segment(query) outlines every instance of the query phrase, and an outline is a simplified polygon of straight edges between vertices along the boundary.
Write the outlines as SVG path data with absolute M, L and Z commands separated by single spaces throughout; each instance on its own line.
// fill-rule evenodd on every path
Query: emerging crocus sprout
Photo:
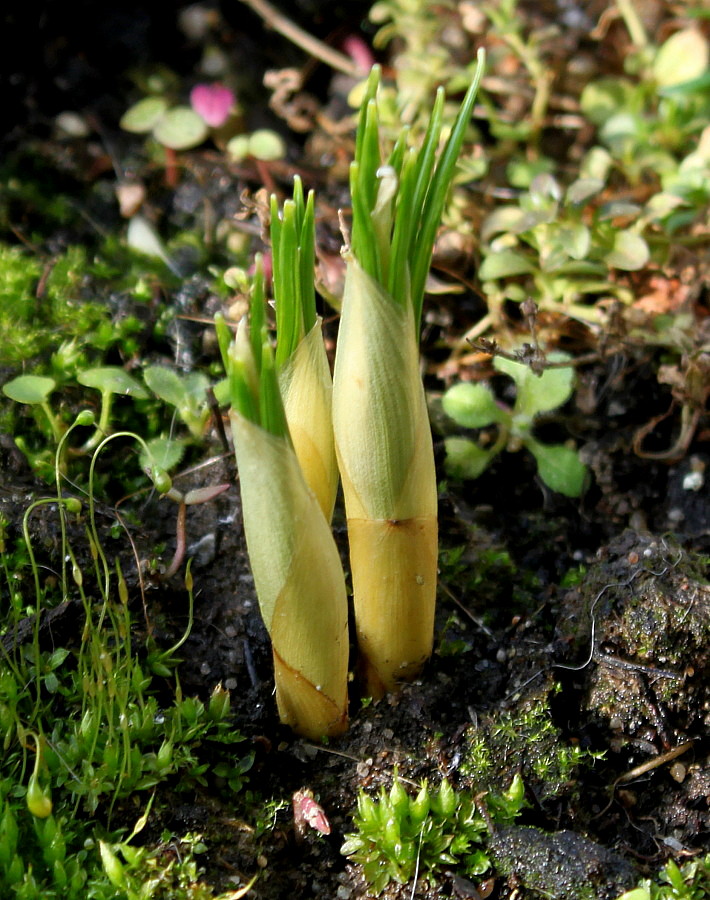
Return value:
M 373 68 L 359 122 L 355 160 L 351 168 L 352 240 L 344 252 L 347 271 L 331 401 L 331 381 L 314 298 L 314 201 L 296 178 L 293 195 L 280 212 L 275 198 L 271 204 L 271 231 L 277 341 L 274 355 L 264 323 L 263 270 L 258 260 L 248 321 L 240 321 L 234 342 L 223 319 L 215 320 L 228 378 L 231 422 L 240 481 L 245 532 L 259 604 L 273 647 L 277 702 L 281 720 L 309 738 L 338 734 L 346 728 L 348 643 L 346 592 L 338 552 L 329 527 L 337 483 L 336 456 L 345 494 L 357 632 L 366 689 L 375 698 L 417 674 L 432 651 L 437 564 L 437 493 L 431 434 L 419 365 L 418 336 L 424 289 L 437 229 L 484 65 L 481 53 L 477 71 L 446 145 L 438 156 L 444 97 L 440 90 L 422 148 L 407 148 L 405 131 L 386 161 L 381 158 L 377 103 L 380 69 Z
M 306 482 L 290 438 L 276 372 L 275 362 L 264 324 L 263 274 L 260 259 L 256 271 L 249 325 L 243 318 L 233 343 L 225 322 L 217 318 L 218 337 L 228 375 L 232 408 L 230 415 L 239 475 L 246 540 L 261 612 L 272 642 L 278 711 L 282 721 L 299 733 L 313 739 L 341 733 L 347 726 L 347 679 L 348 657 L 347 600 L 344 577 L 338 551 L 318 500 Z
M 310 192 L 305 202 L 300 177 L 294 179 L 293 199 L 285 201 L 280 214 L 276 197 L 271 198 L 272 277 L 276 316 L 277 344 L 275 357 L 282 399 L 292 442 L 307 484 L 317 497 L 327 521 L 331 520 L 339 478 L 334 445 L 332 419 L 332 379 L 321 331 L 321 320 L 316 313 L 314 282 L 315 242 L 314 217 L 314 193 Z
M 483 54 L 447 142 L 437 159 L 442 125 L 443 89 L 438 93 L 422 148 L 408 148 L 404 131 L 386 161 L 381 158 L 377 98 L 380 70 L 373 67 L 360 115 L 355 155 L 350 174 L 353 214 L 350 246 L 344 250 L 347 269 L 333 384 L 333 426 L 347 514 L 357 636 L 367 691 L 377 697 L 416 676 L 432 651 L 437 572 L 437 488 L 431 434 L 419 365 L 419 328 L 425 285 L 435 237 L 482 73 Z

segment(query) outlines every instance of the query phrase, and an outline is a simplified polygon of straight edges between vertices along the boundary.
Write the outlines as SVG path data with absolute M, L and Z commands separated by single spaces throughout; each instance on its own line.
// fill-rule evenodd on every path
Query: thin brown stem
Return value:
M 275 30 L 309 54 L 335 69 L 353 77 L 360 77 L 362 73 L 350 58 L 332 48 L 304 30 L 287 17 L 266 0 L 241 0 L 262 18 L 267 25 Z

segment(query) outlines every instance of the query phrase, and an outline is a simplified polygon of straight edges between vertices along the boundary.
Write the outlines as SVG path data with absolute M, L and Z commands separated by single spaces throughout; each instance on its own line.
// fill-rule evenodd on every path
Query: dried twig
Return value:
M 361 77 L 362 73 L 351 59 L 308 33 L 265 0 L 241 0 L 262 18 L 267 25 L 275 30 L 309 54 L 335 69 L 353 77 Z

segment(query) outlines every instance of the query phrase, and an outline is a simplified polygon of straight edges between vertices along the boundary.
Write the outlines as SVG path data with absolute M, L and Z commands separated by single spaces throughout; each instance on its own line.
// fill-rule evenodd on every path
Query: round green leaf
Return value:
M 197 146 L 205 140 L 209 132 L 209 128 L 201 117 L 190 108 L 186 106 L 179 106 L 171 109 L 158 121 L 153 129 L 153 134 L 156 140 L 164 146 L 176 150 L 189 149 Z
M 644 267 L 649 260 L 650 252 L 646 241 L 634 231 L 624 230 L 615 233 L 613 250 L 608 253 L 604 257 L 609 266 L 630 271 L 635 271 Z
M 453 386 L 443 395 L 442 404 L 444 411 L 459 425 L 466 428 L 475 428 L 484 427 L 499 420 L 503 411 L 498 407 L 490 390 L 482 384 L 460 383 Z
M 493 235 L 503 233 L 520 234 L 536 224 L 536 220 L 534 216 L 516 206 L 503 206 L 493 211 L 482 223 L 480 237 L 483 242 L 488 242 Z
M 546 445 L 529 438 L 525 442 L 526 447 L 534 456 L 536 460 L 539 474 L 544 483 L 553 490 L 570 497 L 577 497 L 581 495 L 587 475 L 587 470 L 580 460 L 576 450 L 563 445 Z
M 272 161 L 282 159 L 286 153 L 286 146 L 281 136 L 272 130 L 264 129 L 260 129 L 253 132 L 249 138 L 248 144 L 249 148 L 249 154 L 257 159 L 265 161 Z
M 589 253 L 591 245 L 591 235 L 589 230 L 583 223 L 570 223 L 561 227 L 557 237 L 557 241 L 568 256 L 576 260 L 582 260 L 586 258 Z
M 578 179 L 569 186 L 566 193 L 566 203 L 574 205 L 579 205 L 587 201 L 598 194 L 604 188 L 604 181 L 599 178 L 588 177 Z
M 43 403 L 56 388 L 56 383 L 52 378 L 33 375 L 22 375 L 8 382 L 2 388 L 4 394 L 13 401 L 31 405 Z
M 581 162 L 580 171 L 580 180 L 595 180 L 605 182 L 613 163 L 610 153 L 605 149 L 599 146 L 595 146 L 590 149 Z M 571 189 L 577 182 L 570 186 Z
M 138 399 L 148 399 L 149 395 L 140 383 L 120 367 L 98 367 L 81 372 L 76 379 L 82 385 L 96 389 L 103 393 L 110 393 L 134 397 Z
M 480 476 L 487 467 L 493 457 L 492 452 L 483 450 L 476 443 L 466 438 L 453 436 L 445 439 L 444 443 L 446 452 L 445 467 L 447 474 L 454 478 L 465 479 L 474 479 Z
M 121 128 L 132 133 L 147 133 L 151 131 L 167 111 L 167 102 L 161 97 L 146 97 L 131 107 L 125 112 L 120 121 Z
M 698 28 L 690 27 L 677 32 L 667 39 L 659 49 L 653 64 L 653 74 L 659 87 L 670 87 L 701 77 L 708 67 L 710 56 L 708 41 Z
M 489 253 L 484 260 L 478 272 L 481 281 L 488 281 L 517 275 L 530 273 L 534 271 L 534 267 L 531 261 L 520 253 L 510 250 L 504 250 L 496 252 Z
M 240 161 L 244 159 L 249 153 L 249 135 L 237 135 L 229 140 L 226 146 L 226 151 L 233 160 Z

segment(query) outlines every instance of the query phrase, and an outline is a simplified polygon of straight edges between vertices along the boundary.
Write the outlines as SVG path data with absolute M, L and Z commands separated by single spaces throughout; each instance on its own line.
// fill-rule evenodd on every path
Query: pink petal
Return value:
M 350 34 L 342 41 L 342 48 L 347 55 L 352 59 L 361 73 L 367 74 L 375 63 L 375 58 L 370 48 L 362 38 L 354 34 Z
M 191 107 L 211 127 L 216 128 L 222 125 L 228 118 L 235 101 L 235 96 L 231 90 L 221 84 L 198 84 L 192 90 L 190 96 Z

